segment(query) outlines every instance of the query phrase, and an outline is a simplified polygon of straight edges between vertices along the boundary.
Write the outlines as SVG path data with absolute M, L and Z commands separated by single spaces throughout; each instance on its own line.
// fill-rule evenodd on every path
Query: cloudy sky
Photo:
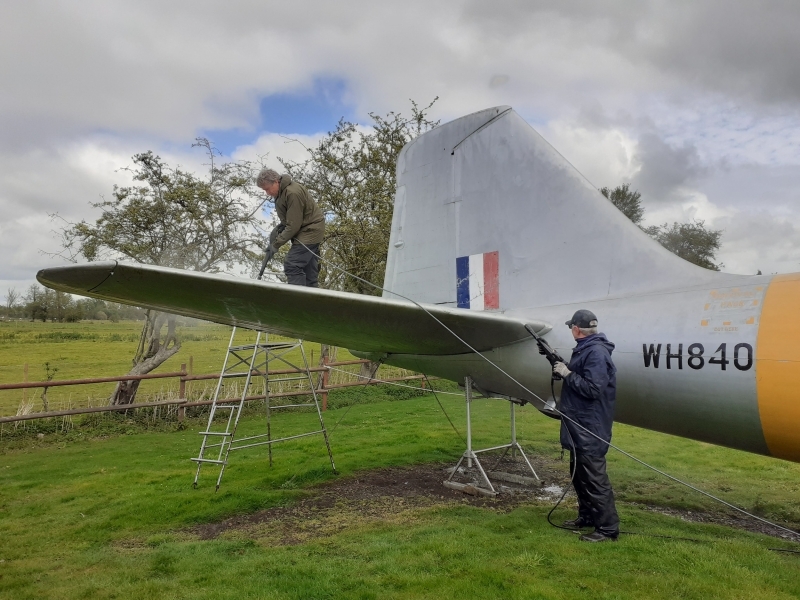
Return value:
M 723 232 L 720 258 L 728 272 L 800 272 L 800 15 L 797 0 L 672 2 L 567 0 L 539 2 L 533 0 L 376 2 L 363 0 L 273 2 L 237 0 L 206 2 L 7 0 L 0 7 L 0 298 L 9 286 L 25 289 L 40 268 L 60 262 L 48 255 L 59 247 L 50 213 L 72 220 L 94 217 L 89 205 L 126 179 L 117 169 L 129 165 L 131 154 L 149 149 L 185 167 L 198 167 L 204 160 L 190 145 L 196 136 L 208 136 L 230 158 L 249 158 L 268 152 L 270 156 L 299 157 L 303 146 L 285 142 L 285 134 L 310 144 L 343 117 L 366 124 L 368 112 L 408 111 L 409 98 L 423 104 L 438 96 L 433 116 L 444 121 L 493 105 L 510 104 L 597 187 L 629 182 L 643 194 L 647 224 L 700 219 Z

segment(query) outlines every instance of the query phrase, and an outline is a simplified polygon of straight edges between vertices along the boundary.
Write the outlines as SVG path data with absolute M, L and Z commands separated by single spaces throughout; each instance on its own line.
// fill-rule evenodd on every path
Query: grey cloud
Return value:
M 712 171 L 704 178 L 697 183 L 697 189 L 706 194 L 710 201 L 721 206 L 731 207 L 744 212 L 750 212 L 770 207 L 772 213 L 781 216 L 790 216 L 800 223 L 800 164 L 781 166 L 746 165 L 733 169 L 719 168 Z
M 800 271 L 800 228 L 791 219 L 776 217 L 766 212 L 761 211 L 754 213 L 740 213 L 733 216 L 716 219 L 712 224 L 714 228 L 723 230 L 722 245 L 718 257 L 725 265 L 725 271 L 739 273 L 756 273 L 759 269 L 765 274 L 795 272 Z
M 575 122 L 592 136 L 617 129 L 639 142 L 637 159 L 642 166 L 636 182 L 651 199 L 667 202 L 676 189 L 705 179 L 700 155 L 711 164 L 729 146 L 742 147 L 748 139 L 767 140 L 761 151 L 766 163 L 779 144 L 784 152 L 778 164 L 797 162 L 797 135 L 790 144 L 781 133 L 798 121 L 779 119 L 758 130 L 718 121 L 709 126 L 709 116 L 721 102 L 743 107 L 747 116 L 763 124 L 764 105 L 753 106 L 751 100 L 773 103 L 770 110 L 796 115 L 800 97 L 798 4 L 779 1 L 749 6 L 714 0 L 701 3 L 571 0 L 555 3 L 536 0 L 434 3 L 408 0 L 401 5 L 358 0 L 337 3 L 307 0 L 272 4 L 250 0 L 178 2 L 91 0 L 78 4 L 34 1 L 0 3 L 0 165 L 1 249 L 5 274 L 34 271 L 43 260 L 37 251 L 49 238 L 46 213 L 56 210 L 82 215 L 88 201 L 109 190 L 114 168 L 125 165 L 133 152 L 187 146 L 199 131 L 240 127 L 257 133 L 259 99 L 272 93 L 303 90 L 320 76 L 344 79 L 360 114 L 403 108 L 410 97 L 423 102 L 440 95 L 434 117 L 446 120 L 487 106 L 510 103 L 534 123 Z M 67 151 L 72 145 L 94 140 L 100 131 L 122 140 L 119 161 L 100 174 L 73 169 Z M 690 114 L 694 103 L 702 103 L 705 111 L 698 119 L 689 116 L 668 131 L 665 125 L 679 108 Z M 712 127 L 718 135 L 712 152 L 698 139 Z M 496 75 L 510 78 L 504 85 L 490 85 Z M 609 156 L 598 155 L 595 161 L 611 163 Z
M 592 0 L 568 0 L 556 3 L 539 0 L 500 0 L 490 3 L 473 0 L 467 4 L 462 18 L 468 22 L 482 22 L 490 35 L 510 43 L 517 39 L 528 39 L 533 48 L 534 42 L 531 32 L 546 29 L 560 32 L 564 49 L 574 45 L 584 49 L 585 65 L 606 75 L 610 81 L 621 83 L 630 66 L 638 73 L 637 81 L 628 81 L 627 85 L 676 90 L 682 88 L 728 93 L 761 102 L 774 103 L 793 103 L 800 99 L 800 19 L 800 4 L 793 0 L 778 0 L 767 2 L 731 2 L 727 0 L 707 0 L 702 2 L 630 1 L 599 3 Z M 607 59 L 610 52 L 617 60 L 611 65 Z
M 646 201 L 670 201 L 675 190 L 704 174 L 706 170 L 701 163 L 697 150 L 694 145 L 688 143 L 678 147 L 671 146 L 653 132 L 647 132 L 639 137 L 634 163 L 639 164 L 639 169 L 632 181 L 632 187 L 640 191 Z

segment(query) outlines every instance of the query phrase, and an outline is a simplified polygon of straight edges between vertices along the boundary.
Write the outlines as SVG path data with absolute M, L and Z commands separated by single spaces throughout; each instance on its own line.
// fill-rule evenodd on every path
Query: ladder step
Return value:
M 274 350 L 287 349 L 299 346 L 299 344 L 293 343 L 279 343 L 265 343 L 236 346 L 231 346 L 228 351 L 231 353 L 247 350 L 252 350 L 256 348 Z
M 230 451 L 277 443 L 318 434 L 324 434 L 332 469 L 336 472 L 321 414 L 320 419 L 321 430 L 269 440 L 271 433 L 261 434 L 235 439 L 236 430 L 246 400 L 266 399 L 268 410 L 299 407 L 320 407 L 316 402 L 302 402 L 270 406 L 270 387 L 277 393 L 277 388 L 284 392 L 283 387 L 276 384 L 287 382 L 309 382 L 311 389 L 293 389 L 305 387 L 298 384 L 287 385 L 295 395 L 314 395 L 313 378 L 300 340 L 289 342 L 269 342 L 266 332 L 259 332 L 254 343 L 233 345 L 238 328 L 234 327 L 221 372 L 217 379 L 217 388 L 213 396 L 206 430 L 197 432 L 204 437 L 199 456 L 188 460 L 197 463 L 196 486 L 203 462 L 220 466 L 217 486 L 218 490 Z M 247 378 L 245 389 L 240 398 L 218 398 L 226 394 L 222 390 L 228 386 L 224 381 L 236 378 Z M 222 419 L 227 419 L 226 431 L 210 431 L 213 426 L 221 427 L 222 423 L 213 423 L 217 409 L 229 409 L 234 412 L 227 416 L 221 415 Z M 289 368 L 283 373 L 270 377 L 269 367 L 275 360 Z M 263 395 L 254 395 L 258 377 L 276 385 L 265 387 Z M 302 366 L 295 365 L 296 360 L 289 355 L 298 347 Z M 206 453 L 213 455 L 211 449 L 219 449 L 219 459 L 203 458 Z M 212 443 L 215 438 L 220 441 Z

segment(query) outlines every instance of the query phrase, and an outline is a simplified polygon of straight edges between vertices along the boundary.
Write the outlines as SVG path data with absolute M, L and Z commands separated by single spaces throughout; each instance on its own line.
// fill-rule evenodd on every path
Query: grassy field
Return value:
M 10 598 L 449 598 L 797 598 L 800 594 L 800 561 L 796 555 L 771 552 L 768 547 L 790 547 L 783 541 L 723 526 L 691 523 L 650 510 L 654 506 L 713 513 L 719 510 L 708 501 L 646 472 L 620 455 L 609 455 L 609 469 L 618 494 L 624 530 L 689 538 L 695 542 L 626 535 L 617 544 L 596 546 L 579 543 L 572 534 L 551 528 L 544 519 L 550 506 L 534 502 L 506 511 L 454 502 L 420 508 L 394 503 L 378 518 L 367 518 L 372 506 L 333 506 L 333 527 L 313 513 L 304 524 L 316 525 L 324 532 L 291 544 L 276 540 L 270 527 L 234 529 L 215 539 L 202 539 L 195 527 L 275 507 L 286 507 L 313 493 L 313 485 L 333 478 L 319 437 L 277 447 L 274 468 L 267 468 L 263 449 L 236 454 L 218 494 L 213 491 L 213 471 L 204 472 L 199 489 L 191 489 L 193 469 L 187 458 L 197 453 L 201 423 L 195 420 L 187 429 L 83 439 L 53 435 L 4 448 L 0 465 L 0 596 Z M 800 466 L 618 425 L 615 440 L 624 447 L 663 468 L 739 504 L 797 527 L 800 523 Z M 355 405 L 331 436 L 340 478 L 358 478 L 372 468 L 430 462 L 454 463 L 463 447 L 430 395 L 407 400 Z M 552 460 L 558 456 L 556 424 L 529 408 L 519 411 L 519 435 L 532 456 Z M 496 400 L 475 404 L 476 445 L 491 445 L 503 441 L 507 426 L 507 407 Z M 274 423 L 282 435 L 312 427 L 313 414 L 291 414 Z M 460 426 L 464 411 L 457 397 L 441 396 L 447 410 Z M 264 418 L 249 416 L 241 424 L 246 433 L 263 430 Z M 329 428 L 341 418 L 346 408 L 326 412 Z M 570 508 L 557 511 L 558 520 L 571 516 Z
M 219 492 L 214 493 L 214 471 L 204 470 L 198 490 L 191 487 L 194 469 L 188 458 L 197 454 L 203 422 L 200 418 L 148 428 L 120 414 L 61 433 L 20 432 L 0 438 L 0 598 L 410 598 L 713 598 L 784 599 L 800 597 L 800 556 L 773 552 L 767 548 L 799 548 L 781 540 L 723 525 L 692 522 L 691 517 L 719 519 L 729 514 L 711 501 L 646 470 L 619 454 L 609 454 L 609 466 L 624 530 L 693 540 L 626 535 L 616 544 L 589 545 L 578 542 L 573 534 L 550 527 L 544 519 L 553 502 L 532 500 L 513 506 L 467 503 L 467 498 L 414 504 L 397 497 L 340 500 L 325 508 L 315 505 L 293 521 L 290 512 L 331 485 L 354 486 L 376 470 L 401 465 L 454 464 L 464 447 L 433 399 L 406 389 L 349 389 L 344 397 L 352 406 L 326 412 L 339 476 L 333 476 L 319 436 L 276 446 L 274 468 L 268 468 L 263 448 L 235 454 Z M 620 446 L 660 468 L 768 518 L 800 529 L 800 465 L 616 424 L 615 440 Z M 558 461 L 557 423 L 528 407 L 518 411 L 518 437 L 545 472 L 559 473 L 562 484 L 567 467 Z M 74 343 L 97 344 L 91 367 L 124 370 L 125 355 L 116 364 L 107 348 L 124 342 L 76 340 L 18 343 L 14 352 L 3 342 L 2 356 L 34 362 L 28 349 L 42 359 L 60 343 L 69 355 Z M 509 408 L 501 401 L 477 401 L 473 409 L 475 445 L 482 447 L 505 442 Z M 282 414 L 272 423 L 276 436 L 308 431 L 314 424 L 313 413 Z M 463 398 L 443 394 L 440 399 L 457 426 L 463 428 Z M 264 431 L 264 417 L 252 413 L 242 420 L 241 434 Z M 77 324 L 81 328 L 111 336 L 129 325 Z M 233 517 L 242 522 L 209 539 L 202 531 Z M 218 332 L 217 348 L 227 345 L 223 328 L 200 326 L 194 332 Z M 574 516 L 570 498 L 554 515 L 558 521 Z M 272 519 L 249 523 L 264 510 Z M 85 375 L 74 356 L 74 375 Z M 207 370 L 217 370 L 218 362 L 210 357 Z M 51 330 L 27 329 L 27 337 Z M 666 515 L 671 509 L 686 518 Z
M 49 323 L 18 321 L 0 323 L 0 383 L 15 383 L 24 381 L 25 364 L 28 365 L 28 381 L 44 381 L 51 374 L 53 379 L 67 379 L 122 376 L 129 370 L 142 326 L 141 322 L 86 321 L 78 323 Z M 154 372 L 177 372 L 183 362 L 196 374 L 215 373 L 220 370 L 230 338 L 231 327 L 207 323 L 182 326 L 179 331 L 182 342 L 182 349 Z M 80 386 L 56 387 L 50 389 L 47 396 L 50 410 L 105 404 L 116 384 L 111 383 Z M 14 415 L 23 402 L 32 402 L 34 412 L 42 410 L 41 389 L 26 390 L 0 390 L 0 416 Z M 146 401 L 177 398 L 178 382 L 177 378 L 142 382 L 138 401 Z M 193 399 L 210 393 L 214 382 L 197 382 L 189 385 L 189 394 Z M 319 344 L 305 343 L 308 361 L 317 364 L 320 354 Z M 240 329 L 236 341 L 242 343 L 254 340 L 254 333 Z M 339 349 L 337 360 L 350 360 L 355 358 L 343 349 Z M 390 368 L 382 367 L 382 376 L 397 375 Z M 301 358 L 297 355 L 288 355 L 293 361 Z M 333 373 L 332 382 L 341 375 Z

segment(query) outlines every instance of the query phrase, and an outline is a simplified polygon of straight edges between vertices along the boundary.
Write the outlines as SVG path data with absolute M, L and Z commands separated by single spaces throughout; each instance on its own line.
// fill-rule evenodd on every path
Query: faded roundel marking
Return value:
M 776 275 L 770 282 L 764 298 L 757 339 L 756 356 L 756 379 L 759 415 L 765 440 L 772 456 L 800 462 L 800 342 L 800 321 L 796 317 L 800 302 L 800 274 Z

